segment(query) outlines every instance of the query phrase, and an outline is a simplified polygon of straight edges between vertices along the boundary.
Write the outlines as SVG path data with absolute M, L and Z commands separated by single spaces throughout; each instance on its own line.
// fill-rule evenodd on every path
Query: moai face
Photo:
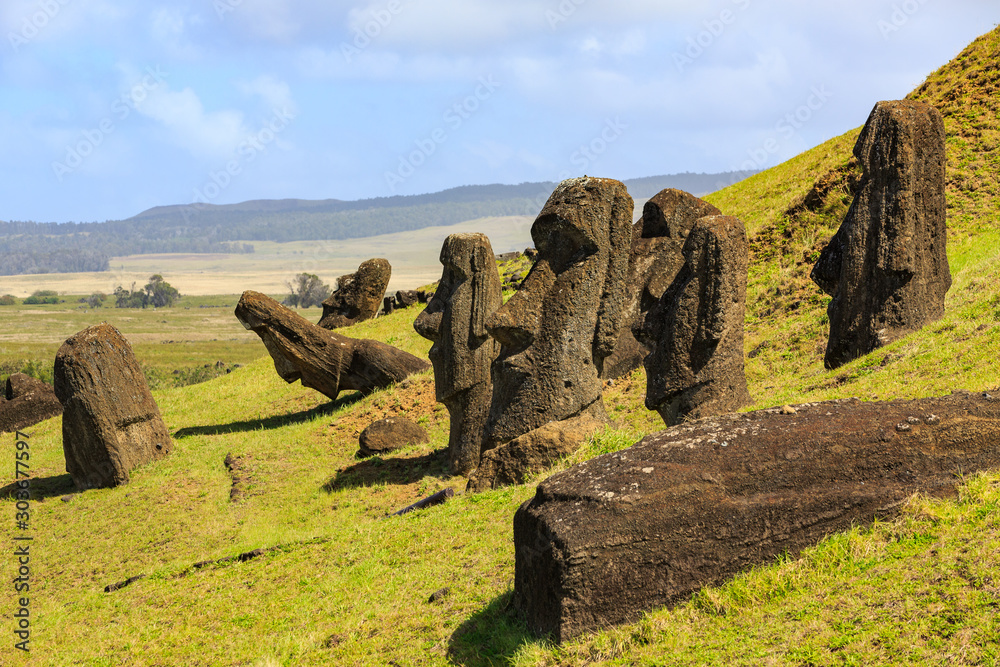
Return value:
M 414 327 L 418 334 L 434 342 L 428 354 L 434 368 L 437 400 L 443 401 L 480 383 L 488 383 L 490 379 L 490 364 L 496 355 L 497 344 L 490 339 L 485 325 L 487 317 L 501 305 L 500 281 L 489 240 L 484 234 L 452 234 L 443 243 L 440 260 L 444 268 L 437 290 L 424 311 L 415 320 Z
M 632 199 L 618 180 L 586 178 L 566 180 L 556 188 L 532 227 L 531 233 L 539 257 L 519 291 L 486 322 L 486 328 L 501 345 L 500 355 L 493 366 L 494 394 L 487 434 L 492 442 L 503 442 L 551 421 L 572 417 L 600 402 L 599 370 L 604 358 L 612 351 L 618 333 L 625 294 L 624 276 L 627 272 L 632 226 Z

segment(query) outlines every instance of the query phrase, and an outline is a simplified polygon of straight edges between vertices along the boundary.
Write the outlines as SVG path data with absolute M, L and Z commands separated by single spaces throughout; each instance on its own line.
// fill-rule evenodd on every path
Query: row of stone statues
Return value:
M 418 333 L 434 342 L 429 353 L 434 367 L 437 398 L 447 406 L 451 416 L 450 457 L 454 472 L 467 475 L 477 468 L 484 453 L 502 447 L 547 424 L 584 418 L 607 420 L 601 396 L 602 378 L 627 372 L 645 361 L 648 375 L 647 407 L 658 410 L 669 425 L 686 418 L 731 411 L 750 401 L 743 369 L 743 325 L 747 270 L 747 244 L 744 224 L 689 194 L 675 190 L 665 190 L 647 204 L 642 218 L 633 225 L 633 202 L 621 181 L 584 177 L 561 182 L 546 203 L 530 231 L 539 255 L 520 289 L 504 305 L 490 241 L 482 234 L 449 235 L 440 253 L 444 270 L 437 292 L 413 324 Z M 615 361 L 614 373 L 607 373 L 607 359 Z

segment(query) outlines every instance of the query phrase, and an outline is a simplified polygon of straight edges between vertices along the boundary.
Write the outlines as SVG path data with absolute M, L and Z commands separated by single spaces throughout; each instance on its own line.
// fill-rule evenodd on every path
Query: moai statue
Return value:
M 487 429 L 487 447 L 500 445 L 551 422 L 582 415 L 606 419 L 601 393 L 600 376 L 604 359 L 613 351 L 622 321 L 632 230 L 632 200 L 621 181 L 586 177 L 565 180 L 557 186 L 532 226 L 531 234 L 539 256 L 519 291 L 487 320 L 486 328 L 502 347 L 493 367 L 493 394 Z
M 452 472 L 466 476 L 479 465 L 485 425 L 492 394 L 490 367 L 499 352 L 499 343 L 489 336 L 485 324 L 488 317 L 502 305 L 500 280 L 490 242 L 484 234 L 470 234 L 453 234 L 447 237 L 442 247 L 440 260 L 444 267 L 438 287 L 425 309 L 414 321 L 414 328 L 419 335 L 433 341 L 429 354 L 434 370 L 436 398 L 448 408 L 450 416 L 449 457 Z
M 825 356 L 826 368 L 835 368 L 912 332 L 944 315 L 944 297 L 952 283 L 946 252 L 945 133 L 941 114 L 932 106 L 918 101 L 889 101 L 876 104 L 853 150 L 865 170 L 856 196 L 837 234 L 822 252 L 810 276 L 832 299 L 828 307 L 830 334 Z
M 330 330 L 351 325 L 375 317 L 381 307 L 391 275 L 391 267 L 387 259 L 374 258 L 362 262 L 355 273 L 340 276 L 337 280 L 337 286 L 333 293 L 323 302 L 323 316 L 317 325 Z
M 635 331 L 636 336 L 653 349 L 644 361 L 647 374 L 646 407 L 659 412 L 668 426 L 678 424 L 684 420 L 731 412 L 751 402 L 744 373 L 743 334 L 748 266 L 748 246 L 744 222 L 729 216 L 710 216 L 697 220 L 683 247 L 684 263 L 673 282 Z
M 127 339 L 114 327 L 107 323 L 101 323 L 77 333 L 65 341 L 58 351 L 54 362 L 54 391 L 64 408 L 62 420 L 63 445 L 67 469 L 79 490 L 128 484 L 131 471 L 137 467 L 164 458 L 172 451 L 173 443 L 141 368 Z
M 695 221 L 702 217 L 722 214 L 716 207 L 682 190 L 664 189 L 645 203 L 642 216 L 633 226 L 629 268 L 626 284 L 628 288 L 623 324 L 613 352 L 604 362 L 602 379 L 620 377 L 641 366 L 650 349 L 635 338 L 632 331 L 633 325 L 641 320 L 672 282 L 684 262 L 682 248 Z

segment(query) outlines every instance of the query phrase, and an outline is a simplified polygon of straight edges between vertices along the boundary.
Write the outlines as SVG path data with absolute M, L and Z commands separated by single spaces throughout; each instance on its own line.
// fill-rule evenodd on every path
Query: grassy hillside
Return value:
M 32 654 L 14 654 L 9 635 L 0 649 L 3 665 L 400 665 L 1000 665 L 1000 473 L 971 477 L 951 502 L 913 498 L 900 519 L 832 537 L 800 556 L 760 568 L 673 609 L 653 611 L 641 621 L 555 647 L 528 634 L 509 606 L 513 575 L 511 519 L 518 505 L 534 494 L 534 484 L 471 496 L 463 495 L 464 480 L 443 473 L 448 413 L 434 402 L 430 373 L 361 399 L 347 392 L 335 402 L 279 379 L 265 356 L 225 376 L 200 385 L 154 392 L 177 446 L 168 460 L 136 470 L 128 487 L 75 493 L 64 470 L 59 418 L 32 428 Z M 995 105 L 1000 33 L 994 30 L 914 93 L 941 105 L 946 115 L 949 157 L 949 255 L 954 279 L 944 318 L 924 330 L 832 372 L 822 367 L 826 298 L 807 279 L 810 263 L 847 208 L 855 130 L 710 198 L 722 211 L 744 218 L 754 241 L 747 323 L 748 380 L 758 406 L 855 395 L 869 400 L 996 388 L 1000 347 L 1000 219 L 996 204 L 998 119 Z M 660 426 L 659 418 L 642 407 L 645 377 L 638 371 L 606 388 L 604 399 L 616 423 L 556 468 L 627 446 Z M 405 414 L 426 426 L 432 441 L 380 458 L 356 460 L 357 435 L 371 420 Z M 412 332 L 413 309 L 351 327 L 349 335 L 376 338 L 425 356 L 430 344 Z M 386 515 L 446 486 L 457 496 L 443 506 L 397 518 Z M 242 457 L 247 495 L 239 502 L 230 501 L 231 477 L 223 462 L 227 454 Z M 3 499 L 4 535 L 15 533 L 13 499 Z M 0 599 L 8 629 L 14 594 L 8 583 Z M 141 573 L 149 576 L 113 593 L 103 588 Z M 257 558 L 192 566 L 266 548 Z M 2 454 L 13 459 L 14 436 L 4 434 Z M 14 563 L 8 555 L 2 567 L 9 581 Z M 449 592 L 434 603 L 428 598 L 442 587 Z

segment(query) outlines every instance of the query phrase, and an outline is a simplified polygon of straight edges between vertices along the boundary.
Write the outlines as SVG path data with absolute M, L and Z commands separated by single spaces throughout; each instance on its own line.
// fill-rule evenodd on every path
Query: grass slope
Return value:
M 534 492 L 534 484 L 466 497 L 462 480 L 443 473 L 448 413 L 434 402 L 430 373 L 361 399 L 349 393 L 331 404 L 314 391 L 281 382 L 265 357 L 226 376 L 196 386 L 154 392 L 177 446 L 170 458 L 136 471 L 127 487 L 74 494 L 63 461 L 58 418 L 32 428 L 32 654 L 15 654 L 10 636 L 0 648 L 3 664 L 94 665 L 738 665 L 1000 664 L 1000 474 L 968 478 L 954 501 L 912 500 L 898 520 L 833 536 L 800 556 L 760 567 L 671 610 L 656 610 L 637 623 L 584 637 L 557 648 L 530 635 L 508 608 L 513 574 L 512 515 Z M 826 299 L 807 280 L 810 259 L 837 227 L 848 201 L 849 160 L 856 130 L 711 197 L 715 205 L 746 220 L 754 244 L 748 304 L 748 377 L 758 406 L 852 395 L 868 398 L 910 397 L 996 387 L 1000 312 L 1000 220 L 997 213 L 996 129 L 995 90 L 1000 41 L 995 30 L 933 76 L 915 93 L 944 106 L 948 131 L 950 259 L 955 280 L 942 321 L 833 372 L 822 369 Z M 605 401 L 618 426 L 601 433 L 556 469 L 624 447 L 661 425 L 642 405 L 645 377 L 638 371 L 606 388 Z M 390 415 L 406 415 L 426 425 L 432 440 L 382 458 L 356 460 L 357 434 L 369 422 Z M 386 341 L 423 356 L 430 345 L 412 331 L 413 309 L 354 326 L 344 333 Z M 386 515 L 445 486 L 457 489 L 456 497 L 443 506 L 397 518 Z M 233 504 L 224 458 L 241 455 L 250 478 L 247 499 Z M 253 560 L 191 568 L 194 563 L 278 546 Z M 6 542 L 14 531 L 14 500 L 3 499 Z M 112 594 L 104 586 L 140 574 L 150 575 Z M 14 593 L 6 584 L 0 602 L 9 625 Z M 13 457 L 14 436 L 4 434 L 3 455 Z M 819 181 L 822 201 L 806 197 Z M 428 597 L 443 587 L 449 592 L 434 603 Z

